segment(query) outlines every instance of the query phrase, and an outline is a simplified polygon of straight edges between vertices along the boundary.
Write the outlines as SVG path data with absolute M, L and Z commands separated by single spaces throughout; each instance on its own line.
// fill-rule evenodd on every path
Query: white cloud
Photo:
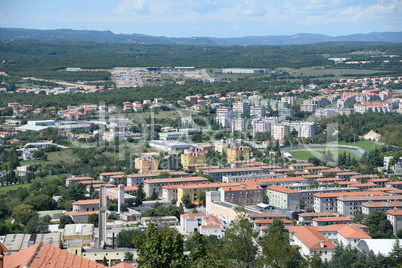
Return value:
M 180 0 L 176 5 L 174 8 L 180 9 L 182 12 L 185 11 L 192 11 L 201 14 L 206 14 L 210 12 L 215 12 L 221 9 L 233 6 L 234 1 L 226 0 Z
M 243 6 L 242 4 L 242 9 L 239 15 L 244 16 L 262 16 L 266 15 L 267 11 L 265 6 L 263 3 L 262 5 L 260 1 L 255 1 L 245 0 Z
M 116 9 L 116 12 L 121 13 L 130 13 L 145 14 L 149 12 L 149 0 L 122 0 Z
M 242 30 L 247 28 L 247 27 L 243 25 L 238 25 L 236 24 L 229 27 L 230 30 Z

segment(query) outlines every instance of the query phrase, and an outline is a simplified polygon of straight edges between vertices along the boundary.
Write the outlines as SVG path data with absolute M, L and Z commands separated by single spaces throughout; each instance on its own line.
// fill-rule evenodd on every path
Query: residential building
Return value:
M 330 261 L 333 254 L 336 248 L 335 244 L 331 242 L 322 234 L 318 231 L 317 227 L 297 226 L 290 226 L 288 228 L 291 234 L 290 240 L 292 245 L 300 246 L 300 253 L 305 256 L 309 256 L 313 253 L 318 253 L 322 261 Z
M 301 124 L 298 133 L 298 137 L 303 138 L 308 138 L 314 136 L 316 133 L 316 128 L 314 123 L 310 123 L 306 122 L 306 123 Z
M 233 103 L 233 111 L 238 113 L 242 115 L 243 115 L 247 114 L 248 110 L 248 104 L 245 102 L 237 102 Z
M 393 209 L 398 210 L 402 210 L 402 201 L 390 201 L 386 202 L 382 201 L 383 202 L 376 202 L 370 201 L 368 202 L 363 202 L 361 205 L 361 209 L 363 214 L 367 215 L 371 213 L 370 212 L 374 210 L 378 210 L 384 212 L 386 212 Z
M 201 177 L 187 177 L 183 178 L 175 178 L 153 179 L 143 180 L 144 187 L 144 191 L 147 197 L 153 196 L 152 195 L 155 191 L 158 196 L 162 196 L 162 187 L 168 185 L 186 184 L 193 183 L 205 183 L 209 181 L 207 178 Z
M 387 218 L 391 223 L 393 227 L 393 234 L 396 235 L 399 230 L 402 229 L 402 209 L 391 209 L 386 212 L 387 214 Z
M 54 246 L 41 242 L 33 245 L 10 255 L 4 257 L 2 260 L 4 260 L 4 267 L 41 267 L 45 268 L 64 267 L 68 264 L 72 267 L 89 268 L 102 268 L 107 267 L 99 263 L 84 258 L 80 256 L 63 250 Z
M 267 188 L 266 192 L 266 196 L 267 194 L 269 204 L 275 207 L 281 208 L 282 209 L 286 209 L 294 211 L 299 211 L 300 209 L 300 192 L 287 188 L 275 185 L 271 185 Z
M 204 164 L 205 162 L 205 156 L 201 149 L 197 148 L 191 148 L 190 147 L 189 152 L 186 153 L 181 155 L 181 163 L 184 169 L 188 169 L 189 165 L 200 164 Z
M 263 202 L 264 196 L 264 191 L 261 186 L 253 183 L 245 183 L 238 186 L 224 186 L 218 189 L 219 194 L 220 192 L 221 201 L 239 205 L 244 207 L 245 206 L 258 204 Z
M 334 217 L 327 216 L 329 217 L 321 217 L 313 218 L 312 221 L 312 225 L 315 226 L 323 226 L 337 224 L 348 224 L 352 222 L 352 219 L 344 217 L 340 217 L 332 216 Z
M 229 164 L 237 160 L 244 160 L 248 161 L 250 160 L 250 156 L 251 148 L 248 146 L 238 146 L 240 147 L 228 148 L 227 151 L 227 160 Z
M 357 196 L 342 196 L 337 198 L 337 209 L 338 213 L 346 216 L 349 217 L 359 213 L 362 208 L 362 203 L 367 202 L 393 202 L 402 201 L 402 195 L 392 195 L 385 194 L 378 196 L 379 195 L 373 196 L 375 195 Z M 372 193 L 372 190 L 367 192 Z
M 257 133 L 266 133 L 270 134 L 271 132 L 271 127 L 269 122 L 260 121 L 256 121 L 252 123 L 253 133 L 254 137 L 256 134 Z
M 263 106 L 251 106 L 250 111 L 250 116 L 254 116 L 262 118 L 263 117 L 265 117 L 266 113 L 265 107 Z
M 232 120 L 232 128 L 231 126 L 232 133 L 236 131 L 242 133 L 248 132 L 248 120 L 247 120 L 243 118 L 236 118 Z
M 81 200 L 77 201 L 72 204 L 72 211 L 75 212 L 86 212 L 95 211 L 99 211 L 99 203 L 100 203 L 99 199 L 92 199 L 88 200 Z
M 144 157 L 136 158 L 135 159 L 135 168 L 138 169 L 140 174 L 157 171 L 158 169 L 159 161 L 155 159 L 151 156 L 142 156 Z
M 242 175 L 248 175 L 252 176 L 261 174 L 265 171 L 261 168 L 249 167 L 251 168 L 230 168 L 216 169 L 212 169 L 204 170 L 204 173 L 207 174 L 211 175 L 213 177 L 214 181 L 221 181 L 223 177 Z
M 271 134 L 273 139 L 278 140 L 282 140 L 286 137 L 290 135 L 290 130 L 289 126 L 285 125 L 271 125 Z

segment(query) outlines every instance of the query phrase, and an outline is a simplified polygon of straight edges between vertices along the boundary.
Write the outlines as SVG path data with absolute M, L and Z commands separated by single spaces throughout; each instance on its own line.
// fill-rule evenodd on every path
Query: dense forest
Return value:
M 402 45 L 394 44 L 362 42 L 352 43 L 345 42 L 325 43 L 306 45 L 280 46 L 234 46 L 228 47 L 210 46 L 174 45 L 116 44 L 81 42 L 21 40 L 23 41 L 0 41 L 0 48 L 0 71 L 5 71 L 12 75 L 31 76 L 34 72 L 37 77 L 40 72 L 56 71 L 68 67 L 79 67 L 87 69 L 120 67 L 131 66 L 135 67 L 158 66 L 193 66 L 199 68 L 217 68 L 232 67 L 255 68 L 268 68 L 273 69 L 278 67 L 297 68 L 316 66 L 334 66 L 335 62 L 328 60 L 328 57 L 342 57 L 346 56 L 354 60 L 373 60 L 371 53 L 361 53 L 369 51 L 375 51 L 388 54 L 402 55 Z M 393 60 L 399 64 L 399 57 L 392 59 L 389 65 L 391 69 L 397 71 L 398 64 L 392 64 Z M 381 56 L 375 60 L 382 60 Z

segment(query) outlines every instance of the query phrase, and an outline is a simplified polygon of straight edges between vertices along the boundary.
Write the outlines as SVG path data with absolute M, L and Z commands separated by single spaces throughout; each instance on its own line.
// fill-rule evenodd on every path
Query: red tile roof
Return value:
M 345 217 L 317 217 L 319 218 L 314 218 L 311 220 L 318 222 L 335 221 L 352 221 L 352 219 Z
M 400 210 L 391 209 L 393 210 L 387 210 L 387 213 L 391 215 L 398 216 L 402 216 L 402 212 L 401 208 Z
M 100 202 L 100 200 L 98 199 L 92 199 L 88 200 L 80 200 L 73 203 L 73 205 L 82 205 L 95 204 L 99 204 Z
M 327 240 L 324 235 L 323 235 L 318 231 L 316 227 L 307 227 L 303 226 L 293 227 L 288 227 L 288 229 L 305 245 L 310 249 L 335 249 L 336 247 L 333 243 Z M 323 243 L 323 248 L 321 244 L 321 243 Z
M 291 189 L 279 186 L 274 185 L 270 185 L 269 188 L 269 190 L 273 190 L 279 192 L 291 194 L 292 193 L 299 193 L 298 191 Z
M 56 268 L 60 267 L 67 268 L 74 268 L 78 267 L 83 268 L 87 267 L 90 268 L 102 268 L 106 267 L 103 265 L 68 252 L 55 247 L 44 243 L 40 242 L 36 244 L 12 254 L 4 257 L 4 267 L 13 268 L 21 267 L 38 268 Z

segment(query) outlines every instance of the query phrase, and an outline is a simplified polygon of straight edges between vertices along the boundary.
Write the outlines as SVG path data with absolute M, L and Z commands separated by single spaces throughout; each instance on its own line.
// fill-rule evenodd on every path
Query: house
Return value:
M 180 222 L 182 230 L 187 233 L 190 233 L 199 231 L 199 226 L 201 225 L 202 219 L 202 218 L 206 216 L 206 214 L 204 213 L 190 213 L 188 214 L 181 214 L 180 217 Z
M 333 254 L 336 248 L 335 244 L 330 241 L 322 234 L 318 231 L 317 227 L 295 226 L 287 227 L 291 233 L 291 238 L 290 240 L 292 245 L 300 246 L 299 250 L 302 255 L 307 256 L 312 253 L 316 253 L 320 254 L 321 261 L 330 261 Z
M 323 226 L 337 224 L 347 224 L 352 222 L 352 219 L 344 217 L 318 217 L 312 219 L 312 225 L 315 226 Z
M 100 201 L 99 199 L 92 199 L 88 200 L 80 200 L 73 203 L 73 212 L 86 212 L 95 211 L 99 211 L 99 207 Z
M 335 215 L 335 214 L 328 212 L 304 212 L 306 213 L 302 213 L 298 214 L 299 219 L 299 223 L 303 223 L 307 225 L 312 225 L 313 221 L 313 218 L 324 217 L 334 217 Z
M 391 209 L 386 212 L 387 214 L 387 218 L 391 223 L 393 227 L 393 232 L 395 236 L 399 230 L 402 229 L 402 209 Z
M 40 242 L 20 251 L 4 257 L 4 266 L 1 267 L 41 267 L 45 268 L 66 267 L 94 268 L 102 268 L 107 267 L 99 263 L 84 258 L 75 254 L 65 251 L 61 249 L 45 243 Z M 1 243 L 0 246 L 4 246 Z

